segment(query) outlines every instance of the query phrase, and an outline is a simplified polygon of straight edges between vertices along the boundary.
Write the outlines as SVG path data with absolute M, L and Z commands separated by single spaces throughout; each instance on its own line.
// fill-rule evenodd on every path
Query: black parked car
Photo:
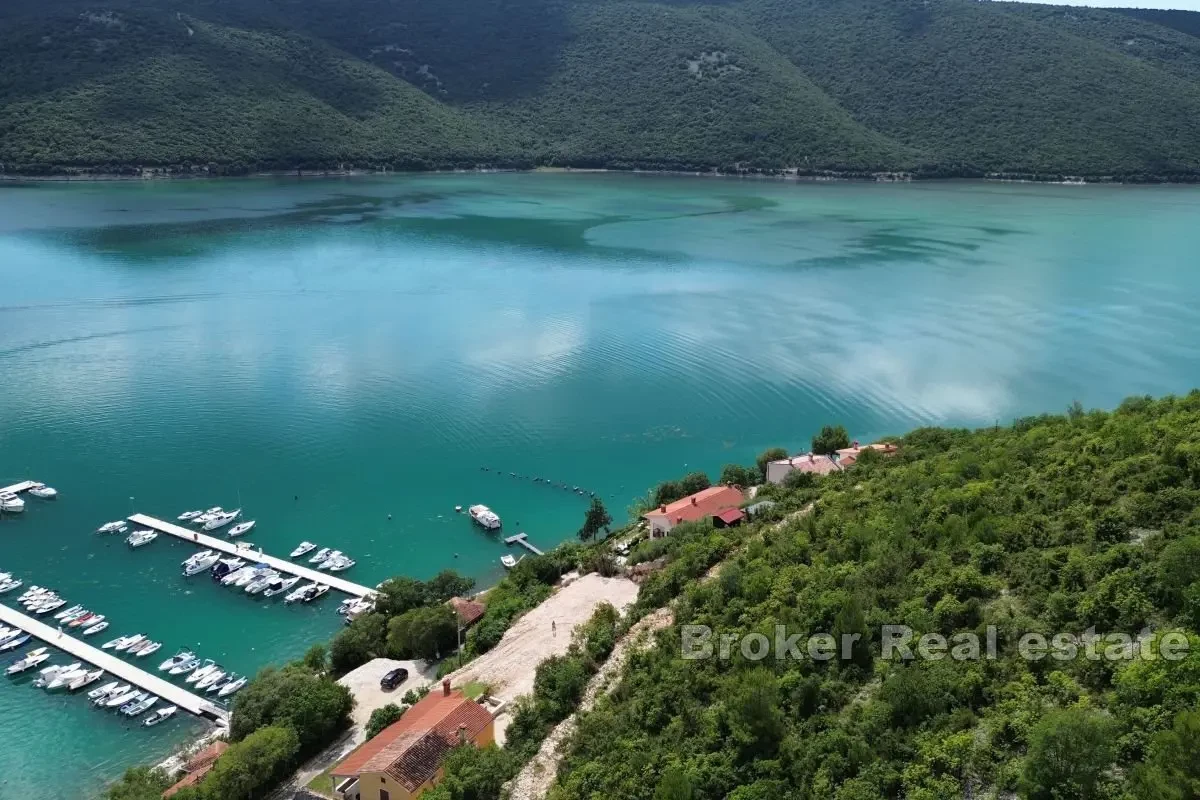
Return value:
M 395 668 L 387 673 L 381 678 L 380 685 L 382 690 L 389 691 L 394 689 L 408 678 L 409 674 L 408 670 L 404 668 Z

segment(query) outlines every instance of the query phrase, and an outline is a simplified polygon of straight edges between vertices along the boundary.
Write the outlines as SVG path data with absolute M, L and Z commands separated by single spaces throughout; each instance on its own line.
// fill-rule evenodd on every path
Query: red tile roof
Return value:
M 480 602 L 460 597 L 452 597 L 449 602 L 458 615 L 461 622 L 464 626 L 469 627 L 479 620 L 484 614 L 486 610 L 486 606 Z
M 459 731 L 461 726 L 468 742 L 474 742 L 492 722 L 491 713 L 456 689 L 448 694 L 436 689 L 405 712 L 401 719 L 358 748 L 330 772 L 337 777 L 357 776 L 362 772 L 387 772 L 411 792 L 435 775 L 448 751 L 459 743 Z
M 728 525 L 743 519 L 745 517 L 745 513 L 740 509 L 729 509 L 714 516 Z
M 742 492 L 739 488 L 725 486 L 709 488 L 647 513 L 642 516 L 647 519 L 664 517 L 673 525 L 685 521 L 693 521 L 717 514 L 725 510 L 738 507 L 744 500 Z
M 184 788 L 196 784 L 214 767 L 217 760 L 228 748 L 229 744 L 223 740 L 218 740 L 191 757 L 185 764 L 184 769 L 188 774 L 175 784 L 164 791 L 161 797 L 169 798 Z
M 825 475 L 842 469 L 838 462 L 825 455 L 815 455 L 810 452 L 787 459 L 783 459 L 771 463 L 778 464 L 789 464 L 793 470 L 821 475 Z
M 839 449 L 837 453 L 839 457 L 839 464 L 843 467 L 847 467 L 852 465 L 856 462 L 859 455 L 864 449 L 871 449 L 876 450 L 886 455 L 894 452 L 898 449 L 894 443 L 873 443 L 860 448 L 855 442 L 855 445 L 849 448 Z

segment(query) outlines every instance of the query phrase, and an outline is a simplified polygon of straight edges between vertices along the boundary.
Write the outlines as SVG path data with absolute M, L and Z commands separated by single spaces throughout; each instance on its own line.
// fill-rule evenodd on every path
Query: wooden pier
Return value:
M 516 535 L 505 538 L 503 542 L 507 545 L 519 544 L 534 554 L 539 556 L 544 555 L 543 551 L 536 547 L 528 541 L 527 534 L 522 532 Z
M 289 560 L 267 555 L 260 551 L 238 546 L 236 540 L 221 539 L 190 529 L 141 514 L 135 514 L 128 517 L 129 521 L 213 550 L 267 564 L 280 572 L 298 576 L 305 580 L 327 585 L 334 589 L 362 598 L 374 595 L 376 590 L 340 578 L 335 575 L 303 566 Z
M 156 695 L 163 700 L 195 715 L 227 723 L 229 716 L 227 711 L 184 689 L 113 655 L 5 605 L 0 604 L 0 620 L 8 625 L 18 627 L 49 645 L 93 666 L 103 669 L 108 675 Z
M 35 481 L 25 481 L 9 486 L 0 488 L 0 494 L 10 493 L 17 494 L 28 490 L 40 484 Z

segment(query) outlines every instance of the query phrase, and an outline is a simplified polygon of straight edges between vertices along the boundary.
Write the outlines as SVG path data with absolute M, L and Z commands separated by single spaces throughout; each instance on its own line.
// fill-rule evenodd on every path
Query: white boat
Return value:
M 343 555 L 341 551 L 337 550 L 330 551 L 323 560 L 317 564 L 317 569 L 326 569 L 327 566 Z
M 220 553 L 210 552 L 209 554 L 185 564 L 183 571 L 184 576 L 191 576 L 210 569 L 220 560 Z
M 32 668 L 39 665 L 48 659 L 51 656 L 45 652 L 46 648 L 41 648 L 31 652 L 21 659 L 15 662 L 6 669 L 7 675 L 14 675 Z
M 231 538 L 241 536 L 250 531 L 254 527 L 256 523 L 253 519 L 245 522 L 239 523 L 229 530 L 227 535 Z
M 249 680 L 245 677 L 239 677 L 239 678 L 223 686 L 218 693 L 218 697 L 226 697 L 236 692 L 246 685 Z
M 159 699 L 157 696 L 150 696 L 145 698 L 129 709 L 122 712 L 129 717 L 136 717 L 143 713 L 157 703 Z
M 140 658 L 148 656 L 158 651 L 161 647 L 161 642 L 151 642 L 148 646 L 142 647 L 135 655 Z
M 202 515 L 204 512 L 200 510 L 195 510 L 182 513 L 177 518 L 178 521 L 190 521 Z
M 511 554 L 506 554 L 501 556 L 500 560 L 503 566 L 507 569 L 511 569 L 517 565 L 517 561 Z
M 95 700 L 101 697 L 109 694 L 119 687 L 119 683 L 115 681 L 112 681 L 100 687 L 98 687 L 90 691 L 87 696 L 89 700 Z
M 1 583 L 0 584 L 0 594 L 6 593 L 20 587 L 23 583 L 23 581 L 18 579 L 8 579 Z
M 184 650 L 179 652 L 175 655 L 161 663 L 158 667 L 159 671 L 169 671 L 175 667 L 185 663 L 195 657 L 193 652 Z
M 144 720 L 143 724 L 147 727 L 155 726 L 169 718 L 177 712 L 177 706 L 168 706 L 168 707 L 156 710 Z
M 240 572 L 237 578 L 230 584 L 239 588 L 244 588 L 259 578 L 264 571 L 270 568 L 261 564 L 256 564 Z
M 38 483 L 28 490 L 30 494 L 42 499 L 55 499 L 57 496 L 57 490 L 44 484 Z
M 69 623 L 69 627 L 86 628 L 90 627 L 104 621 L 106 616 L 89 612 L 89 613 L 76 618 Z
M 85 611 L 84 607 L 81 605 L 75 605 L 70 608 L 55 614 L 55 619 L 62 619 L 79 613 Z
M 327 569 L 331 572 L 337 572 L 344 571 L 356 565 L 356 560 L 343 556 L 321 565 L 321 569 Z
M 128 528 L 127 524 L 121 520 L 110 522 L 99 527 L 96 532 L 102 534 L 107 534 L 124 533 Z
M 330 586 L 322 584 L 313 584 L 308 589 L 301 601 L 307 603 L 312 602 L 319 598 L 329 591 Z
M 473 505 L 468 510 L 468 515 L 478 524 L 487 530 L 495 530 L 501 528 L 502 524 L 499 516 L 485 505 Z
M 317 547 L 315 544 L 307 541 L 302 541 L 290 554 L 290 558 L 299 558 L 310 552 Z
M 155 531 L 147 529 L 133 532 L 126 540 L 126 543 L 132 548 L 140 547 L 153 541 L 159 534 Z
M 315 555 L 309 558 L 309 563 L 319 563 L 327 559 L 332 551 L 327 547 L 322 547 Z
M 257 568 L 251 565 L 246 565 L 231 571 L 220 580 L 223 585 L 232 585 L 237 581 L 244 577 L 248 574 L 252 574 Z
M 308 584 L 290 592 L 284 599 L 285 604 L 289 604 L 301 601 L 305 593 L 317 584 Z
M 233 522 L 242 514 L 240 508 L 232 511 L 219 513 L 204 523 L 203 529 L 207 531 L 211 531 L 219 529 Z
M 60 607 L 66 603 L 65 599 L 60 598 L 56 598 L 45 603 L 33 609 L 36 614 L 45 614 Z
M 185 568 L 189 565 L 214 553 L 214 551 L 210 549 L 204 549 L 192 554 L 180 564 Z
M 12 493 L 4 493 L 0 495 L 0 510 L 10 513 L 20 513 L 24 511 L 25 505 L 24 501 L 17 495 Z
M 270 583 L 263 593 L 267 597 L 274 596 L 291 590 L 293 586 L 300 581 L 300 576 L 296 576 L 289 578 L 277 578 Z
M 87 671 L 82 675 L 69 682 L 67 686 L 68 691 L 74 692 L 87 686 L 101 679 L 104 675 L 102 668 L 97 670 Z
M 202 678 L 195 683 L 195 688 L 197 691 L 204 690 L 216 683 L 225 676 L 226 672 L 223 668 L 217 666 Z
M 8 639 L 2 644 L 0 644 L 0 652 L 5 652 L 19 648 L 28 642 L 32 637 L 28 634 L 24 634 Z
M 78 663 L 70 667 L 60 671 L 45 687 L 47 691 L 53 691 L 65 687 L 72 682 L 87 675 L 89 670 Z
M 194 671 L 185 678 L 186 683 L 193 684 L 204 678 L 214 670 L 219 668 L 214 661 L 206 658 L 202 666 Z
M 109 627 L 109 621 L 103 621 L 92 625 L 82 631 L 82 635 L 89 636 L 101 632 Z
M 188 673 L 195 669 L 201 664 L 201 660 L 197 657 L 192 657 L 186 661 L 177 665 L 169 670 L 169 675 L 180 675 Z
M 39 677 L 33 682 L 33 686 L 41 688 L 46 687 L 61 675 L 71 673 L 79 669 L 81 665 L 80 661 L 69 665 L 57 665 L 48 667 L 44 669 L 39 673 Z
M 206 523 L 222 513 L 223 513 L 223 509 L 218 506 L 205 510 L 192 519 L 191 522 L 195 524 L 202 524 Z
M 249 583 L 244 587 L 244 591 L 248 594 L 254 595 L 263 591 L 275 580 L 281 576 L 276 570 L 263 570 Z
M 115 698 L 106 702 L 106 707 L 118 707 L 119 712 L 123 713 L 137 704 L 148 698 L 148 693 L 134 689 L 127 693 L 128 696 L 124 702 L 117 702 L 122 698 Z
M 126 651 L 148 638 L 143 634 L 137 634 L 126 638 L 115 645 L 114 650 L 118 652 Z
M 236 557 L 230 557 L 218 561 L 211 569 L 213 580 L 222 580 L 237 570 L 245 566 L 245 562 L 241 559 Z
M 97 701 L 96 705 L 109 708 L 121 706 L 137 697 L 140 691 L 126 684 L 107 696 Z

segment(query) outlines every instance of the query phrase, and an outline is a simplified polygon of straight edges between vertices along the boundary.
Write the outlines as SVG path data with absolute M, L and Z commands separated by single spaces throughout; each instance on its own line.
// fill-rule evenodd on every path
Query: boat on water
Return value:
M 130 701 L 141 692 L 127 684 L 125 684 L 107 695 L 93 702 L 99 707 L 116 707 Z
M 87 696 L 89 700 L 95 700 L 100 697 L 105 696 L 110 694 L 119 687 L 119 683 L 117 681 L 113 681 L 96 688 L 88 692 Z
M 197 657 L 192 657 L 186 661 L 173 667 L 169 671 L 169 675 L 176 676 L 186 674 L 197 668 L 201 664 L 201 660 Z
M 342 552 L 338 550 L 333 550 L 326 555 L 326 557 L 317 564 L 317 569 L 326 569 L 328 564 L 343 556 Z
M 225 684 L 218 692 L 218 697 L 226 697 L 235 693 L 245 686 L 249 679 L 243 676 Z
M 509 554 L 504 554 L 500 559 L 502 565 L 507 569 L 511 569 L 515 567 L 518 562 L 516 558 Z
M 122 713 L 131 718 L 136 717 L 148 710 L 158 702 L 159 698 L 156 696 L 148 696 L 128 710 L 124 710 Z
M 254 528 L 256 522 L 253 520 L 249 520 L 238 524 L 229 530 L 227 534 L 229 538 L 235 538 L 244 535 Z
M 69 624 L 70 627 L 76 627 L 87 628 L 100 623 L 105 620 L 105 616 L 90 612 L 73 620 Z
M 169 706 L 157 710 L 150 714 L 142 723 L 147 727 L 152 727 L 166 720 L 175 714 L 178 710 L 176 706 Z
M 41 483 L 37 483 L 27 491 L 34 496 L 43 499 L 55 499 L 58 493 L 56 489 L 45 484 Z
M 201 512 L 190 520 L 194 524 L 201 524 L 201 525 L 210 521 L 217 516 L 223 513 L 222 507 L 218 506 Z
M 132 548 L 136 548 L 148 544 L 156 539 L 158 535 L 156 531 L 146 529 L 133 532 L 125 541 Z
M 98 528 L 96 532 L 100 534 L 111 534 L 124 533 L 128 528 L 127 524 L 121 520 L 106 523 Z
M 264 591 L 271 582 L 281 577 L 277 571 L 268 568 L 257 573 L 253 580 L 244 586 L 244 591 L 248 594 L 254 595 Z
M 76 662 L 68 665 L 54 665 L 41 670 L 38 678 L 34 680 L 33 685 L 39 688 L 45 688 L 61 675 L 74 672 L 82 666 L 80 662 Z
M 158 651 L 162 646 L 160 642 L 150 642 L 149 644 L 139 649 L 135 654 L 137 657 L 142 658 L 150 655 Z
M 241 509 L 236 509 L 232 511 L 222 512 L 217 514 L 203 524 L 203 530 L 208 531 L 217 530 L 235 521 L 241 514 Z
M 236 557 L 228 557 L 230 558 L 220 559 L 211 569 L 212 577 L 214 581 L 221 580 L 231 573 L 245 566 L 245 561 Z
M 220 554 L 212 551 L 206 551 L 205 554 L 184 563 L 183 572 L 184 576 L 191 576 L 210 569 L 220 560 Z
M 66 604 L 66 600 L 61 598 L 56 598 L 34 608 L 34 612 L 40 615 L 48 613 Z
M 86 671 L 82 676 L 77 677 L 68 683 L 67 688 L 69 692 L 74 692 L 87 686 L 101 679 L 105 674 L 102 668 L 90 671 Z
M 47 691 L 54 691 L 65 687 L 72 682 L 78 679 L 85 677 L 89 672 L 88 668 L 79 663 L 71 667 L 60 671 L 45 687 Z
M 0 645 L 0 652 L 5 652 L 19 648 L 30 641 L 31 637 L 29 634 L 22 634 L 8 639 Z
M 312 542 L 302 541 L 290 554 L 290 558 L 298 558 L 303 556 L 310 552 L 318 546 Z
M 0 493 L 0 510 L 10 513 L 20 513 L 24 511 L 25 507 L 24 501 L 17 495 L 13 493 Z
M 121 652 L 129 650 L 132 647 L 144 641 L 147 637 L 143 634 L 137 634 L 128 637 L 118 642 L 113 648 L 116 652 Z
M 116 702 L 117 698 L 108 701 L 105 705 L 108 707 L 117 707 L 120 713 L 124 713 L 149 697 L 148 693 L 143 691 L 131 690 L 129 698 L 123 703 Z
M 177 520 L 180 521 L 190 521 L 203 514 L 204 512 L 200 510 L 194 510 L 192 511 L 188 511 L 178 515 Z
M 206 677 L 214 670 L 219 669 L 218 665 L 212 659 L 205 659 L 201 667 L 192 672 L 185 679 L 185 683 L 194 684 Z
M 344 571 L 356 565 L 355 560 L 345 556 L 344 556 L 328 561 L 319 566 L 322 569 L 326 569 L 331 572 L 337 572 Z
M 309 563 L 320 563 L 329 557 L 330 553 L 334 551 L 327 547 L 321 547 L 316 554 L 309 558 Z
M 82 631 L 82 635 L 89 636 L 106 630 L 109 626 L 109 621 L 101 621 L 91 625 Z
M 287 578 L 278 577 L 270 582 L 263 592 L 264 597 L 271 597 L 288 591 L 300 581 L 300 576 L 295 576 Z
M 6 670 L 6 674 L 11 675 L 15 675 L 37 666 L 51 657 L 44 647 L 30 652 L 26 656 L 10 665 Z
M 70 608 L 55 614 L 55 619 L 63 619 L 77 614 L 86 610 L 82 605 L 75 605 Z
M 470 518 L 486 530 L 498 530 L 503 526 L 500 518 L 496 513 L 486 506 L 481 504 L 471 506 L 468 510 L 468 514 Z
M 313 602 L 328 592 L 330 587 L 324 584 L 313 584 L 307 589 L 305 594 L 301 599 L 302 602 L 307 603 Z
M 225 576 L 221 578 L 222 585 L 232 585 L 237 581 L 248 575 L 253 573 L 257 568 L 252 565 L 244 565 L 235 569 L 231 569 Z
M 4 594 L 15 589 L 20 587 L 23 583 L 23 581 L 19 579 L 14 579 L 10 577 L 0 582 L 0 594 Z
M 264 571 L 269 569 L 268 565 L 261 564 L 257 564 L 240 571 L 238 575 L 230 584 L 235 587 L 244 588 L 256 580 Z
M 215 668 L 195 683 L 195 690 L 198 691 L 204 690 L 217 683 L 226 675 L 226 671 L 221 666 L 216 666 Z
M 182 650 L 177 653 L 160 664 L 158 668 L 159 671 L 169 671 L 175 667 L 185 663 L 196 656 L 192 651 Z

